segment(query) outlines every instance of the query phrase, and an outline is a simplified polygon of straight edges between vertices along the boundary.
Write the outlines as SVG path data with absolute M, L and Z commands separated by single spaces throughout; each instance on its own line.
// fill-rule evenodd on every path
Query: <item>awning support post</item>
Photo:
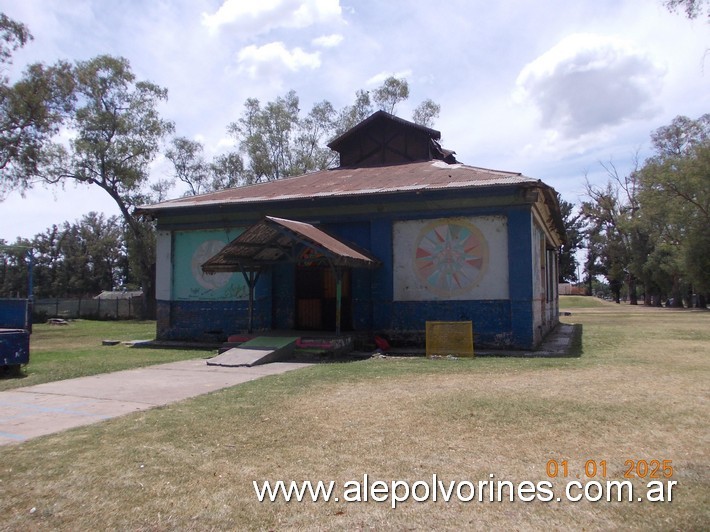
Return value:
M 242 269 L 242 274 L 248 286 L 249 291 L 248 310 L 248 332 L 250 335 L 253 331 L 253 321 L 254 299 L 254 290 L 260 274 L 260 270 L 254 271 L 255 270 L 246 271 Z
M 341 330 L 341 322 L 342 290 L 342 267 L 335 267 L 336 283 L 336 334 L 340 336 Z

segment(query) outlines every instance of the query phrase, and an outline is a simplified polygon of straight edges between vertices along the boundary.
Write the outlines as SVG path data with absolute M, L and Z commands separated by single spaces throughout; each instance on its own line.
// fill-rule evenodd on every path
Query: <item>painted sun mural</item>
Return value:
M 415 247 L 414 269 L 418 278 L 432 293 L 445 297 L 467 292 L 477 285 L 485 273 L 488 265 L 489 253 L 487 242 L 480 230 L 472 224 L 462 220 L 452 221 L 439 220 L 425 225 L 420 231 Z
M 208 274 L 204 273 L 201 268 L 202 264 L 218 253 L 226 245 L 222 240 L 208 240 L 199 245 L 193 254 L 190 263 L 192 274 L 194 278 L 200 286 L 208 290 L 214 290 L 224 287 L 230 280 L 232 273 L 222 272 L 224 273 Z

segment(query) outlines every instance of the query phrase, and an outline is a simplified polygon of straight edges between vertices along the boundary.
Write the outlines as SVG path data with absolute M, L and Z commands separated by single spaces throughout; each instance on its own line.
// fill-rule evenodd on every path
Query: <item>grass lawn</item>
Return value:
M 560 309 L 565 310 L 583 308 L 598 308 L 607 307 L 615 304 L 595 297 L 585 296 L 560 296 Z
M 710 528 L 710 415 L 708 387 L 710 380 L 710 312 L 639 308 L 602 303 L 600 307 L 577 308 L 563 320 L 584 325 L 582 357 L 558 359 L 482 358 L 471 360 L 428 360 L 420 358 L 384 358 L 351 363 L 325 364 L 251 382 L 192 400 L 3 448 L 0 469 L 0 528 L 14 529 L 263 530 L 338 529 L 456 530 L 467 529 L 701 530 Z M 406 502 L 393 509 L 390 502 L 343 502 L 344 484 L 355 479 L 431 481 L 433 473 L 445 482 L 498 480 L 552 482 L 555 495 L 563 498 L 566 481 L 586 482 L 585 465 L 590 460 L 599 466 L 594 481 L 622 481 L 629 461 L 672 460 L 673 502 L 637 502 L 650 478 L 634 478 L 634 502 L 521 502 L 477 502 Z M 341 502 L 257 502 L 252 480 L 334 480 Z M 568 463 L 568 477 L 548 478 L 545 468 L 550 460 Z
M 118 340 L 123 341 L 155 338 L 155 322 L 118 321 L 114 322 L 106 321 L 74 320 L 65 326 L 41 324 L 34 325 L 30 341 L 30 363 L 23 369 L 19 378 L 5 374 L 0 379 L 0 391 L 52 381 L 84 376 L 209 355 L 212 351 L 179 350 L 167 349 L 135 349 L 123 345 L 109 346 L 102 346 L 102 340 Z

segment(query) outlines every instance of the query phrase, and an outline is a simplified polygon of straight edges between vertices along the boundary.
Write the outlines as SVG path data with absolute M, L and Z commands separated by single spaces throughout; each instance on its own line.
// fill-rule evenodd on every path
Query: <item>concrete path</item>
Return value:
M 0 445 L 22 442 L 28 439 L 98 422 L 103 420 L 197 396 L 269 375 L 278 374 L 308 366 L 310 364 L 281 362 L 252 367 L 234 367 L 208 366 L 202 358 L 48 383 L 0 392 Z

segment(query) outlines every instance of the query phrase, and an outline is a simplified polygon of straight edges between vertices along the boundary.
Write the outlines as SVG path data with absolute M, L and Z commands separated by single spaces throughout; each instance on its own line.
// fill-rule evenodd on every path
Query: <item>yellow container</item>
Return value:
M 426 321 L 426 357 L 440 356 L 474 357 L 473 336 L 473 327 L 471 321 L 458 321 L 454 322 L 436 321 Z

